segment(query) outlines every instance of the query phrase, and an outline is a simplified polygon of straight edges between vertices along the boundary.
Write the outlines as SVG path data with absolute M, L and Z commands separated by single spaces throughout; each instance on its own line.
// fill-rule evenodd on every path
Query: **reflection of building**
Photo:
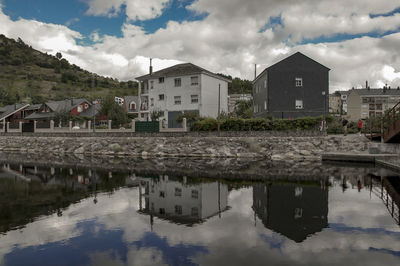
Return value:
M 141 179 L 140 194 L 140 212 L 161 218 L 170 220 L 177 223 L 189 225 L 202 222 L 206 219 L 215 215 L 219 214 L 227 209 L 227 204 L 228 190 L 227 186 L 218 182 L 189 184 L 184 177 L 183 182 L 176 180 L 169 180 L 167 176 L 163 176 L 158 179 L 148 178 Z M 142 208 L 142 199 L 144 196 L 144 208 Z
M 253 186 L 253 208 L 258 217 L 261 219 L 265 227 L 281 234 L 297 242 L 302 242 L 310 235 L 320 231 L 328 225 L 327 217 L 328 213 L 328 189 L 319 186 L 294 184 L 286 183 L 288 184 L 262 184 Z

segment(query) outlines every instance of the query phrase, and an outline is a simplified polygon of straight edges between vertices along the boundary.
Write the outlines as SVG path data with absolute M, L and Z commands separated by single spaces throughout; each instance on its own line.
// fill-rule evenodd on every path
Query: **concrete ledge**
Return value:
M 397 154 L 372 154 L 360 153 L 356 154 L 342 153 L 325 153 L 323 154 L 322 155 L 322 160 L 325 161 L 331 161 L 352 162 L 373 163 L 377 162 L 376 161 L 376 160 L 380 160 L 399 157 L 398 156 Z
M 375 162 L 375 164 L 389 169 L 392 170 L 396 171 L 400 171 L 400 165 L 393 162 L 383 160 L 379 159 L 378 158 Z

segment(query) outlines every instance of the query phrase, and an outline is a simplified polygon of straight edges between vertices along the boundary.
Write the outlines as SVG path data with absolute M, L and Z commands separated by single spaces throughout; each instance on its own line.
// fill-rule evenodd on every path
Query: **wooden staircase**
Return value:
M 382 127 L 383 141 L 386 143 L 390 142 L 395 143 L 400 142 L 400 102 L 393 107 L 393 108 L 388 111 L 382 119 Z
M 383 138 L 383 142 L 388 143 L 400 143 L 400 101 L 393 108 L 386 112 L 382 118 L 373 118 L 369 120 L 364 129 L 364 133 L 366 137 L 372 140 L 377 139 Z

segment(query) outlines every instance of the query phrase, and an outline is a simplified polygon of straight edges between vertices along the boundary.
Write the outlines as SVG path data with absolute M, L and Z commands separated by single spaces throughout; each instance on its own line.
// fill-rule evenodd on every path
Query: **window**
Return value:
M 150 89 L 154 89 L 154 81 L 150 81 Z
M 303 109 L 303 100 L 296 100 L 295 107 L 297 109 Z
M 180 87 L 181 85 L 181 78 L 176 78 L 174 79 L 175 87 Z
M 159 97 L 159 101 L 163 101 L 164 99 L 164 94 L 160 94 Z
M 80 104 L 77 108 L 77 112 L 79 113 L 82 112 L 82 107 Z
M 165 209 L 164 208 L 160 208 L 159 210 L 159 214 L 163 215 L 164 213 L 165 215 Z
M 198 76 L 194 76 L 196 77 L 191 77 L 191 84 L 192 86 L 197 85 L 199 84 L 198 80 Z
M 175 205 L 175 214 L 181 215 L 182 213 L 182 206 L 178 205 Z
M 86 102 L 84 106 L 86 108 L 84 109 L 88 109 L 89 106 Z
M 176 105 L 180 105 L 181 103 L 181 96 L 174 96 L 174 104 Z
M 180 188 L 175 188 L 175 196 L 180 197 L 181 197 L 182 193 L 182 189 Z
M 154 98 L 151 98 L 150 101 L 150 105 L 153 106 L 154 106 Z
M 160 85 L 162 83 L 164 83 L 164 77 L 159 77 L 158 82 L 159 80 Z
M 264 101 L 264 110 L 267 110 L 267 101 Z
M 159 194 L 161 198 L 165 198 L 165 192 L 164 191 L 160 191 L 160 193 Z
M 198 95 L 191 95 L 191 103 L 193 104 L 194 103 L 198 103 L 199 99 L 198 100 Z
M 135 102 L 131 102 L 130 104 L 130 108 L 128 109 L 132 110 L 135 110 L 136 108 L 136 103 Z
M 151 211 L 155 212 L 154 211 L 155 207 L 154 206 L 154 202 L 151 202 Z
M 303 86 L 303 82 L 302 78 L 295 78 L 295 83 L 296 87 L 302 87 Z
M 197 199 L 198 197 L 198 190 L 192 190 L 191 193 L 191 197 Z

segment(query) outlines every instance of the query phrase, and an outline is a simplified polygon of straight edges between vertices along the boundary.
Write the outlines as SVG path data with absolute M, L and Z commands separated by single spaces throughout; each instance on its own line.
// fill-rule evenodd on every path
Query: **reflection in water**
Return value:
M 207 219 L 228 209 L 228 189 L 227 185 L 216 182 L 189 182 L 185 176 L 180 180 L 164 175 L 156 178 L 144 178 L 140 179 L 140 196 L 139 201 L 141 213 L 149 214 L 151 217 L 151 222 L 153 222 L 153 216 L 172 221 L 180 224 L 191 225 L 203 222 Z M 143 210 L 142 206 L 142 200 L 143 196 L 145 200 L 145 206 Z M 144 186 L 144 191 L 141 187 Z
M 270 169 L 276 176 L 258 181 L 238 178 L 234 179 L 196 178 L 186 175 L 173 175 L 161 171 L 157 174 L 131 171 L 121 171 L 68 167 L 50 167 L 31 165 L 5 164 L 0 172 L 0 265 L 197 265 L 244 265 L 264 265 L 268 263 L 274 265 L 322 265 L 326 264 L 343 265 L 366 265 L 365 257 L 371 265 L 396 265 L 400 263 L 399 190 L 399 179 L 392 173 L 376 169 L 329 167 L 324 173 L 310 166 L 303 166 L 303 173 L 310 172 L 310 176 L 289 176 L 285 168 Z
M 281 234 L 297 242 L 301 242 L 306 239 L 309 235 L 319 232 L 324 228 L 328 226 L 328 189 L 324 186 L 317 184 L 310 183 L 306 184 L 296 183 L 280 183 L 275 183 L 262 184 L 253 186 L 253 208 L 256 214 L 262 221 L 265 227 Z

